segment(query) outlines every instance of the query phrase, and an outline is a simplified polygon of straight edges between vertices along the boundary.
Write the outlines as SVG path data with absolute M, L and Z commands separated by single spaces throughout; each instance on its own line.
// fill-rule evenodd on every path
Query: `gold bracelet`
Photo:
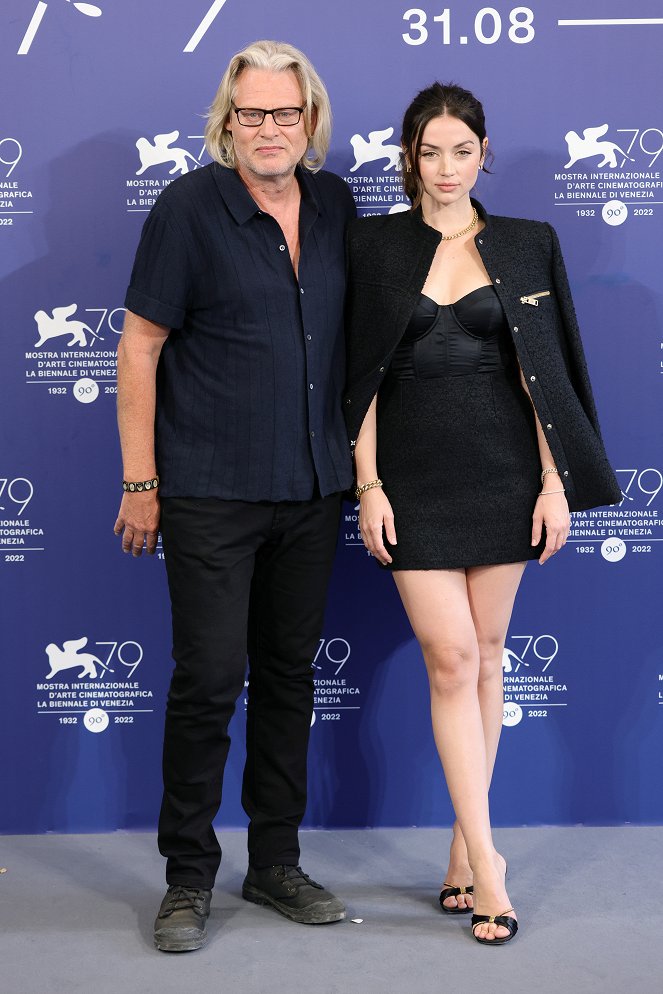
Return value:
M 561 489 L 550 491 L 543 491 L 543 490 L 539 492 L 539 496 L 543 495 L 552 494 L 565 493 L 565 488 L 561 488 Z
M 366 492 L 374 488 L 382 488 L 383 484 L 382 479 L 377 479 L 365 484 L 361 486 L 355 487 L 355 496 L 358 500 Z
M 543 486 L 545 479 L 546 474 L 552 473 L 559 475 L 557 468 L 547 468 L 542 471 L 541 476 L 541 485 Z

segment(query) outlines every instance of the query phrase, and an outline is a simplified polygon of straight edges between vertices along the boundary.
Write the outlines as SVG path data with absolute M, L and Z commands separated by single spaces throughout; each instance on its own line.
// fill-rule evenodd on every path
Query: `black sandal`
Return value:
M 518 923 L 516 919 L 509 916 L 509 912 L 514 911 L 513 907 L 497 916 L 492 916 L 473 914 L 472 919 L 472 934 L 477 942 L 488 945 L 499 945 L 510 941 L 516 934 L 518 930 Z M 477 936 L 474 931 L 477 926 L 484 923 L 493 923 L 508 929 L 509 935 L 504 937 L 489 939 Z
M 446 907 L 443 902 L 450 897 L 455 897 L 462 895 L 473 894 L 473 886 L 461 887 L 452 885 L 445 882 L 439 897 L 439 901 L 442 911 L 447 914 L 466 914 L 471 912 L 473 908 L 467 907 L 461 908 L 457 906 L 455 907 Z

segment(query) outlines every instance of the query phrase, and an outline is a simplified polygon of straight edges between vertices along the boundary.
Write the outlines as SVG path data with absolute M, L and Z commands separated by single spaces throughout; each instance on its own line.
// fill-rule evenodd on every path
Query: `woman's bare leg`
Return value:
M 503 711 L 503 678 L 502 659 L 505 640 L 516 594 L 526 563 L 496 566 L 476 567 L 466 570 L 468 598 L 478 640 L 480 661 L 478 693 L 485 739 L 487 766 L 487 783 L 490 787 L 502 725 Z M 449 864 L 444 880 L 462 886 L 469 886 L 472 882 L 466 846 L 458 821 L 454 822 Z M 472 895 L 446 898 L 445 905 L 449 907 L 473 907 Z
M 429 675 L 433 731 L 474 877 L 475 905 L 478 913 L 497 914 L 509 907 L 503 879 L 504 863 L 495 851 L 490 826 L 488 803 L 488 779 L 493 767 L 499 733 L 495 669 L 497 616 L 503 620 L 504 635 L 523 566 L 516 564 L 507 566 L 478 568 L 476 577 L 468 570 L 430 571 L 397 571 L 394 577 L 412 626 L 421 646 Z M 490 926 L 477 934 L 507 935 L 506 930 Z M 501 703 L 501 650 L 499 656 L 499 699 Z M 455 854 L 460 872 L 462 859 L 458 845 Z M 486 711 L 485 727 L 480 698 Z M 482 652 L 487 663 L 482 668 Z

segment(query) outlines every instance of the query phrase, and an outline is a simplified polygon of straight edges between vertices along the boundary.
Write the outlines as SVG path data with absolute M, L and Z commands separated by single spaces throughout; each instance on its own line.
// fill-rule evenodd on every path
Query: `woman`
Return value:
M 472 933 L 479 942 L 496 945 L 514 938 L 518 925 L 505 888 L 506 862 L 493 845 L 487 798 L 503 715 L 502 654 L 514 600 L 527 561 L 536 558 L 542 565 L 564 545 L 570 528 L 569 511 L 620 501 L 620 490 L 603 448 L 572 301 L 557 238 L 549 224 L 491 216 L 469 196 L 489 152 L 482 106 L 471 93 L 457 86 L 436 83 L 419 94 L 405 113 L 402 134 L 404 187 L 413 204 L 411 211 L 352 222 L 349 238 L 351 284 L 346 419 L 354 446 L 360 528 L 366 547 L 393 575 L 428 670 L 434 735 L 456 815 L 448 869 L 440 898 L 443 912 L 472 914 Z

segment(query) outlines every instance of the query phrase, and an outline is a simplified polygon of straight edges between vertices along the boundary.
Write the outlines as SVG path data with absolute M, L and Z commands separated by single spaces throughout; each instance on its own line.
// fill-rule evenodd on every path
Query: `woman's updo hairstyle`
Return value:
M 407 109 L 404 116 L 401 135 L 402 157 L 402 174 L 404 190 L 414 208 L 420 204 L 423 193 L 423 186 L 419 169 L 419 156 L 423 133 L 428 123 L 434 118 L 446 115 L 459 119 L 478 137 L 481 145 L 486 137 L 485 118 L 482 104 L 471 92 L 453 83 L 444 83 L 436 82 L 417 94 Z M 486 154 L 492 162 L 492 154 L 489 150 Z M 485 164 L 482 168 L 486 171 Z

